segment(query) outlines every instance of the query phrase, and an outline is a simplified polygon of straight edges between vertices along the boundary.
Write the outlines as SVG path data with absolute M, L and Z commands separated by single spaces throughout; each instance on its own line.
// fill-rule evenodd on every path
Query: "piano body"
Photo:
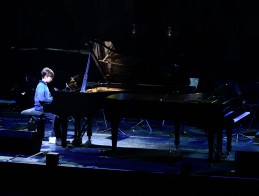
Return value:
M 97 112 L 104 111 L 105 113 L 106 104 L 105 100 L 107 96 L 123 92 L 129 92 L 133 93 L 146 92 L 153 93 L 154 95 L 159 92 L 165 94 L 169 92 L 183 92 L 189 89 L 188 87 L 184 87 L 180 86 L 176 87 L 172 87 L 161 85 L 146 85 L 142 84 L 136 85 L 131 85 L 115 83 L 106 83 L 100 84 L 91 85 L 88 90 L 84 92 L 76 91 L 56 91 L 52 92 L 53 102 L 44 106 L 44 111 L 53 113 L 59 116 L 61 120 L 62 132 L 62 139 L 64 144 L 67 138 L 68 117 L 73 117 L 74 121 L 74 136 L 73 145 L 80 145 L 82 142 L 82 138 L 86 130 L 89 141 L 92 136 L 92 127 L 93 119 Z M 82 126 L 82 121 L 83 117 L 87 122 Z
M 115 52 L 104 44 L 93 43 L 97 45 L 91 49 L 89 55 L 94 62 L 102 76 L 103 82 L 89 82 L 88 76 L 90 72 L 88 62 L 84 76 L 78 84 L 72 86 L 80 87 L 75 90 L 68 85 L 69 88 L 64 91 L 57 91 L 53 93 L 53 103 L 46 107 L 45 111 L 54 113 L 66 119 L 72 115 L 75 119 L 75 133 L 74 144 L 77 145 L 81 143 L 82 135 L 80 120 L 83 117 L 87 119 L 87 135 L 90 140 L 92 135 L 91 124 L 95 113 L 103 109 L 111 124 L 112 132 L 112 150 L 116 152 L 117 144 L 118 125 L 121 118 L 130 116 L 136 118 L 171 119 L 175 121 L 175 144 L 177 147 L 180 143 L 179 132 L 179 126 L 184 122 L 197 124 L 203 127 L 208 134 L 209 152 L 208 158 L 210 163 L 214 158 L 213 148 L 214 144 L 214 135 L 217 135 L 217 144 L 216 159 L 219 159 L 222 148 L 222 131 L 227 129 L 228 140 L 227 141 L 227 151 L 231 151 L 231 139 L 232 127 L 240 115 L 240 120 L 250 113 L 242 110 L 242 102 L 236 101 L 239 100 L 239 94 L 230 93 L 224 88 L 219 88 L 213 89 L 212 93 L 203 92 L 199 93 L 194 92 L 197 89 L 190 86 L 190 73 L 183 67 L 170 61 L 159 58 L 154 60 L 146 56 L 143 58 L 136 57 L 130 58 Z M 100 57 L 93 51 L 99 50 L 100 45 L 108 51 L 104 56 Z M 68 121 L 64 119 L 64 131 Z M 63 141 L 66 141 L 66 130 L 63 136 Z M 232 85 L 228 90 L 232 91 Z
M 180 143 L 180 126 L 185 123 L 197 126 L 205 131 L 208 137 L 208 160 L 210 164 L 215 160 L 220 160 L 222 151 L 222 135 L 224 130 L 226 130 L 227 140 L 226 150 L 228 154 L 232 148 L 232 130 L 236 123 L 250 114 L 250 111 L 243 107 L 240 99 L 231 99 L 223 101 L 217 96 L 206 93 L 177 93 L 171 94 L 155 93 L 157 94 L 149 93 L 126 93 L 128 92 L 110 95 L 106 98 L 106 115 L 111 124 L 112 136 L 112 150 L 116 151 L 117 147 L 118 129 L 119 122 L 122 117 L 145 118 L 151 119 L 172 120 L 174 121 L 174 129 L 175 135 L 174 142 L 176 147 L 178 147 Z M 216 144 L 214 144 L 215 136 L 217 136 Z M 215 146 L 216 151 L 214 155 L 214 146 Z M 120 110 L 115 109 L 120 107 Z
M 188 78 L 181 73 L 182 70 L 175 64 L 168 66 L 158 66 L 157 62 L 150 60 L 145 61 L 141 58 L 130 58 L 120 54 L 109 48 L 108 52 L 109 53 L 100 57 L 96 51 L 100 49 L 101 46 L 98 41 L 93 48 L 88 51 L 88 59 L 85 73 L 76 75 L 71 77 L 70 81 L 66 83 L 66 87 L 65 89 L 52 92 L 53 99 L 52 103 L 44 106 L 45 112 L 50 112 L 58 115 L 62 118 L 63 141 L 65 141 L 67 136 L 67 131 L 68 117 L 72 116 L 75 122 L 75 134 L 73 144 L 77 145 L 81 144 L 85 127 L 87 130 L 87 136 L 90 141 L 92 134 L 92 121 L 96 112 L 97 112 L 105 108 L 105 99 L 108 95 L 115 94 L 122 92 L 129 92 L 133 93 L 138 92 L 151 92 L 155 94 L 159 92 L 165 94 L 169 93 L 189 92 L 194 90 L 194 87 L 189 85 L 190 82 Z M 92 73 L 97 73 L 90 70 L 94 67 L 99 74 L 99 81 L 88 81 Z M 81 126 L 81 120 L 83 117 L 87 120 L 86 125 Z
M 104 87 L 100 88 L 95 87 L 94 90 L 85 92 L 73 91 L 74 92 L 66 91 L 54 91 L 52 94 L 53 98 L 53 102 L 44 106 L 45 112 L 50 112 L 55 114 L 59 116 L 61 121 L 62 133 L 62 143 L 66 144 L 67 136 L 68 118 L 72 116 L 74 123 L 74 136 L 73 145 L 80 145 L 82 142 L 83 133 L 84 134 L 86 130 L 89 141 L 91 139 L 92 133 L 92 122 L 94 117 L 97 112 L 102 110 L 104 106 L 104 101 L 107 96 L 113 93 L 123 92 L 123 89 L 119 88 L 108 88 Z M 84 117 L 86 120 L 85 124 L 81 124 Z M 65 145 L 61 146 L 66 147 Z

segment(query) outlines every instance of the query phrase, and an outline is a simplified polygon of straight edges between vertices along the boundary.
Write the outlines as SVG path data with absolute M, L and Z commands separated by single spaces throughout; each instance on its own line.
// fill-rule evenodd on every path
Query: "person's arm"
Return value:
M 39 100 L 41 104 L 50 103 L 53 101 L 53 97 L 52 97 L 50 92 L 47 86 L 42 86 L 39 88 L 38 89 L 37 95 Z

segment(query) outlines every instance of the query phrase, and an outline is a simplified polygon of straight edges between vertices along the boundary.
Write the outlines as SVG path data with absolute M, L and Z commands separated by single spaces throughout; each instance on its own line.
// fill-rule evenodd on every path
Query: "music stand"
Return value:
M 138 126 L 142 123 L 144 122 L 147 126 L 149 129 L 150 133 L 152 133 L 152 129 L 147 119 L 141 119 L 140 121 L 130 128 L 133 129 L 134 132 L 134 128 Z
M 104 129 L 100 129 L 99 125 L 96 123 L 97 129 L 101 130 L 100 133 L 104 133 L 104 132 L 112 130 L 111 129 L 110 127 L 109 129 L 107 122 L 104 110 L 103 109 L 99 110 L 102 112 L 102 116 L 105 126 L 105 128 Z M 119 131 L 120 135 L 125 135 L 123 136 L 129 137 L 125 134 L 127 133 L 125 133 L 120 129 L 118 129 L 118 133 Z
M 232 134 L 232 138 L 234 138 L 236 142 L 238 142 L 242 140 L 243 141 L 250 141 L 254 140 L 250 137 L 244 134 L 243 134 L 239 131 L 240 127 L 239 125 L 237 128 L 237 131 L 238 129 L 237 133 Z

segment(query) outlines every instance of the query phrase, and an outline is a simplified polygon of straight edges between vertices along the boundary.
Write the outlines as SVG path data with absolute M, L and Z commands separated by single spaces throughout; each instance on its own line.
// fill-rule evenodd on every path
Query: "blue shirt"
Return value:
M 35 91 L 34 102 L 34 106 L 36 111 L 42 111 L 43 113 L 43 104 L 46 103 L 51 103 L 53 101 L 53 97 L 52 97 L 46 82 L 45 82 L 41 80 L 40 80 L 37 86 Z

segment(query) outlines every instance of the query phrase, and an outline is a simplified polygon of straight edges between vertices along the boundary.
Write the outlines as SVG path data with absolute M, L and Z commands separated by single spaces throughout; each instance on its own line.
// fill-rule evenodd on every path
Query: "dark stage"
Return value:
M 28 133 L 28 118 L 20 115 L 20 112 L 1 112 L 1 132 L 9 132 L 9 136 L 1 136 L 1 173 L 6 185 L 2 192 L 17 194 L 33 194 L 35 189 L 46 193 L 52 190 L 41 184 L 46 183 L 51 187 L 57 182 L 62 183 L 60 192 L 71 191 L 76 194 L 86 191 L 96 193 L 112 193 L 117 194 L 125 191 L 125 194 L 133 194 L 137 189 L 144 194 L 150 191 L 163 194 L 178 191 L 185 193 L 189 191 L 178 186 L 195 186 L 193 193 L 218 195 L 228 192 L 237 193 L 251 191 L 256 188 L 259 176 L 257 168 L 259 163 L 258 156 L 258 145 L 259 139 L 254 137 L 257 130 L 256 120 L 249 129 L 248 127 L 251 123 L 251 117 L 244 120 L 240 126 L 234 130 L 231 155 L 224 154 L 225 148 L 223 147 L 223 155 L 221 161 L 215 161 L 212 165 L 208 164 L 208 145 L 206 133 L 202 130 L 189 125 L 184 125 L 181 134 L 180 146 L 176 149 L 173 142 L 174 135 L 173 122 L 165 121 L 133 119 L 124 119 L 120 126 L 120 132 L 118 144 L 118 150 L 116 154 L 111 153 L 111 134 L 109 128 L 109 122 L 105 122 L 105 117 L 102 112 L 97 115 L 94 124 L 91 142 L 87 141 L 87 136 L 83 135 L 83 143 L 79 146 L 73 146 L 73 118 L 69 120 L 68 145 L 67 150 L 49 140 L 51 132 L 50 123 L 46 122 L 45 138 L 40 147 L 36 144 L 30 144 L 36 139 L 31 136 L 13 136 L 10 132 Z M 7 150 L 4 145 L 14 146 Z M 101 185 L 101 189 L 92 187 Z M 223 137 L 223 145 L 227 142 Z M 9 189 L 10 185 L 16 189 Z
M 11 0 L 2 4 L 1 17 L 1 59 L 0 64 L 3 70 L 0 79 L 1 86 L 0 99 L 0 143 L 1 195 L 39 195 L 52 193 L 78 195 L 86 194 L 97 195 L 109 194 L 116 195 L 145 195 L 151 193 L 161 195 L 185 194 L 204 195 L 246 195 L 257 194 L 259 177 L 259 138 L 255 136 L 259 129 L 258 104 L 259 80 L 257 71 L 259 34 L 258 22 L 259 16 L 258 3 L 243 0 L 226 2 L 216 1 L 168 1 L 137 1 L 133 0 L 107 1 L 103 0 L 87 1 L 62 0 L 50 1 Z M 49 86 L 52 96 L 68 92 L 65 96 L 58 99 L 58 110 L 64 109 L 70 115 L 68 131 L 68 147 L 64 149 L 51 140 L 50 122 L 46 121 L 44 141 L 39 140 L 37 132 L 33 123 L 28 123 L 30 117 L 21 115 L 22 110 L 32 107 L 35 88 L 41 76 L 40 72 L 43 67 L 50 67 L 55 73 L 55 78 Z M 219 146 L 211 145 L 210 133 L 191 123 L 183 123 L 180 132 L 180 145 L 176 148 L 174 141 L 177 137 L 172 116 L 175 100 L 170 96 L 200 93 L 208 97 L 204 99 L 177 99 L 181 106 L 185 105 L 185 111 L 178 110 L 174 117 L 180 118 L 188 114 L 188 120 L 198 119 L 208 128 L 218 128 L 217 120 L 224 116 L 231 120 L 232 115 L 244 110 L 249 110 L 251 114 L 236 123 L 232 133 L 232 149 L 228 155 L 226 144 L 227 130 L 223 130 L 222 143 L 222 156 L 211 164 L 208 160 L 208 154 L 219 152 Z M 112 150 L 112 134 L 116 128 L 121 109 L 102 102 L 114 89 L 120 91 L 147 92 L 151 93 L 135 109 L 129 108 L 130 112 L 139 115 L 132 119 L 124 116 L 119 125 L 119 135 L 116 154 Z M 75 114 L 83 116 L 88 112 L 89 106 L 93 106 L 95 116 L 92 131 L 93 135 L 89 142 L 86 132 L 82 138 L 82 144 L 73 146 Z M 186 113 L 189 107 L 198 103 L 209 103 L 216 111 L 210 112 L 205 106 L 202 111 L 195 110 Z M 146 119 L 138 113 L 138 108 L 147 116 L 154 111 L 154 116 L 168 113 L 168 118 L 164 121 L 158 118 Z M 90 92 L 97 96 L 98 100 L 85 101 Z M 112 122 L 107 121 L 105 117 L 115 115 Z M 115 100 L 116 105 L 121 100 L 119 95 Z M 155 102 L 158 110 L 153 110 Z M 77 110 L 72 116 L 71 110 Z M 218 103 L 215 108 L 214 101 Z

